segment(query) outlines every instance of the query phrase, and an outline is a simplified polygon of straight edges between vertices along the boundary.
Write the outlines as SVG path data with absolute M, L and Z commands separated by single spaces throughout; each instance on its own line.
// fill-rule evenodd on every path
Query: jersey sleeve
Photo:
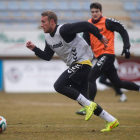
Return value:
M 107 18 L 105 24 L 107 29 L 113 32 L 115 31 L 119 33 L 121 36 L 123 41 L 124 47 L 125 48 L 130 48 L 130 42 L 128 33 L 124 27 L 124 25 L 119 21 L 115 19 L 111 18 Z
M 99 29 L 97 27 L 90 23 L 86 21 L 82 21 L 84 22 L 78 22 L 74 23 L 64 24 L 60 29 L 60 34 L 67 43 L 68 41 L 66 40 L 74 39 L 74 37 L 75 37 L 77 33 L 85 32 L 89 32 L 95 36 L 100 40 L 102 39 L 102 35 L 100 33 Z
M 45 42 L 45 47 L 44 51 L 43 51 L 37 47 L 36 46 L 33 50 L 35 53 L 35 55 L 44 60 L 50 61 L 52 58 L 54 54 L 54 51 L 48 46 L 46 40 Z
M 83 37 L 90 47 L 90 37 L 89 32 L 84 32 L 83 35 Z

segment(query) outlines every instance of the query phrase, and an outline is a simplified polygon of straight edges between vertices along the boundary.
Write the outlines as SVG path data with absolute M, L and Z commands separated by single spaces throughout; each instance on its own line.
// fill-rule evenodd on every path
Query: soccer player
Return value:
M 115 31 L 119 33 L 121 36 L 123 41 L 124 47 L 123 45 L 123 50 L 121 55 L 125 54 L 125 58 L 128 59 L 130 58 L 130 50 L 129 52 L 130 46 L 129 37 L 127 32 L 122 23 L 121 24 L 118 20 L 111 18 L 103 17 L 102 14 L 102 6 L 101 4 L 96 2 L 97 3 L 93 3 L 90 5 L 90 9 L 92 18 L 89 19 L 88 22 L 99 28 L 101 34 L 105 36 L 108 40 L 108 47 L 105 46 L 98 41 L 94 35 L 89 32 L 84 32 L 84 34 L 83 36 L 86 41 L 91 47 L 95 57 L 96 58 L 98 59 L 96 63 L 91 71 L 89 75 L 89 80 L 88 78 L 89 84 L 89 100 L 90 98 L 93 102 L 97 92 L 96 79 L 100 77 L 104 73 L 115 87 L 127 89 L 129 90 L 140 91 L 140 86 L 139 86 L 132 82 L 126 81 L 121 81 L 121 80 L 118 76 L 117 72 L 114 65 L 115 56 L 114 47 L 114 33 Z M 84 112 L 85 109 L 83 107 L 80 111 L 80 112 Z
M 83 92 L 87 92 L 87 78 L 90 71 L 92 65 L 90 60 L 92 59 L 92 51 L 90 47 L 83 38 L 78 35 L 77 33 L 88 31 L 99 39 L 101 43 L 103 43 L 107 48 L 107 41 L 105 37 L 100 34 L 99 29 L 90 23 L 86 22 L 80 22 L 68 24 L 60 25 L 57 24 L 57 19 L 58 21 L 57 15 L 52 11 L 46 11 L 42 13 L 41 14 L 41 27 L 43 28 L 45 35 L 45 47 L 44 51 L 41 50 L 30 41 L 26 42 L 26 47 L 35 52 L 35 55 L 45 60 L 50 61 L 54 54 L 55 53 L 64 61 L 69 68 L 60 75 L 60 76 L 54 84 L 54 87 L 57 92 L 62 94 L 72 99 L 77 101 L 80 104 L 85 107 L 86 114 L 85 121 L 89 120 L 93 113 L 94 111 L 94 114 L 100 117 L 108 122 L 105 129 L 101 130 L 102 131 L 109 131 L 118 126 L 119 124 L 118 120 L 101 108 L 98 104 L 94 102 L 89 100 L 82 95 Z
M 115 90 L 116 94 L 116 96 L 119 95 L 120 97 L 119 101 L 121 102 L 125 102 L 127 99 L 127 95 L 126 97 L 125 93 L 123 93 L 121 89 L 115 86 L 110 82 L 107 81 L 108 78 L 107 77 L 104 73 L 103 75 L 101 75 L 100 79 L 99 77 L 99 82 L 102 84 L 107 85 L 105 86 L 111 87 Z M 119 66 L 117 59 L 115 59 L 114 64 L 114 65 L 116 69 L 117 70 Z

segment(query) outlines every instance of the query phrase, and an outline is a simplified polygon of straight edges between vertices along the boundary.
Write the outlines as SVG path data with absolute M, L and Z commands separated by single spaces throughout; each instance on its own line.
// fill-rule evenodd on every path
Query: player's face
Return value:
M 43 29 L 45 34 L 46 33 L 52 33 L 53 28 L 52 27 L 52 23 L 51 25 L 52 21 L 51 20 L 49 21 L 47 16 L 42 16 L 41 19 L 41 26 Z
M 98 20 L 102 14 L 103 13 L 99 10 L 101 9 L 92 8 L 91 11 L 91 15 L 93 19 L 94 20 Z

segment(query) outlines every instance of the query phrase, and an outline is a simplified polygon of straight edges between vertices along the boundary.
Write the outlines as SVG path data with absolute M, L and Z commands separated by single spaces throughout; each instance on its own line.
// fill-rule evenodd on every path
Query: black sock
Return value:
M 97 105 L 97 109 L 95 109 L 94 114 L 97 116 L 101 115 L 100 114 L 103 110 L 100 105 L 99 106 L 96 102 Z

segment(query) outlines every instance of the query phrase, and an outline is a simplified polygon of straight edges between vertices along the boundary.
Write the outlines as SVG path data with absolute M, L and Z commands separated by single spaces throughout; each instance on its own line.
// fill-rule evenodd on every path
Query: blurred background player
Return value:
M 95 58 L 97 58 L 98 59 L 96 63 L 92 69 L 89 75 L 89 82 L 88 89 L 89 99 L 94 101 L 97 91 L 97 87 L 96 82 L 97 78 L 98 78 L 103 74 L 105 74 L 109 80 L 110 80 L 113 85 L 119 88 L 122 88 L 130 90 L 139 91 L 140 89 L 140 87 L 134 83 L 133 82 L 125 81 L 121 81 L 121 80 L 118 76 L 117 71 L 114 65 L 115 58 L 114 45 L 114 33 L 115 31 L 119 33 L 121 36 L 123 41 L 124 47 L 123 45 L 123 50 L 121 55 L 125 54 L 125 58 L 128 59 L 130 58 L 130 50 L 129 52 L 130 46 L 129 37 L 127 32 L 122 23 L 121 24 L 118 20 L 111 18 L 107 18 L 102 16 L 102 6 L 101 4 L 96 2 L 97 3 L 93 3 L 90 5 L 90 9 L 92 18 L 91 18 L 87 21 L 99 28 L 101 34 L 103 34 L 108 40 L 108 47 L 107 47 L 103 45 L 96 39 L 94 35 L 92 35 L 88 32 L 84 32 L 84 34 L 83 36 L 86 41 L 91 47 L 93 51 Z M 83 109 L 79 111 L 83 111 L 85 109 Z
M 120 98 L 119 101 L 121 102 L 125 102 L 127 99 L 127 95 L 126 97 L 125 93 L 122 92 L 121 89 L 116 87 L 109 81 L 108 80 L 107 76 L 104 74 L 100 76 L 99 81 L 100 83 L 113 88 L 115 90 L 116 94 L 117 97 L 119 94 Z M 80 109 L 81 110 L 74 112 L 77 114 L 81 115 L 85 115 L 86 113 L 84 108 Z M 114 65 L 116 69 L 117 70 L 119 66 L 117 59 L 115 59 L 114 64 Z M 97 60 L 97 59 L 94 58 L 92 61 L 93 66 L 94 66 Z M 83 95 L 88 98 L 86 95 L 86 93 L 83 94 Z
M 118 88 L 111 83 L 105 74 L 101 75 L 99 79 L 99 83 L 103 84 L 109 87 L 111 87 L 115 90 L 116 94 L 117 97 L 119 94 L 120 98 L 119 101 L 121 102 L 125 102 L 127 99 L 127 95 L 126 97 L 125 92 L 124 94 L 120 88 Z M 118 60 L 116 59 L 115 58 L 114 65 L 116 69 L 117 71 L 119 67 L 119 65 Z M 93 67 L 94 67 L 95 63 L 96 65 L 97 59 L 94 57 L 92 61 Z
M 116 94 L 117 97 L 119 94 L 120 98 L 119 101 L 121 102 L 125 102 L 127 99 L 127 95 L 126 97 L 125 93 L 123 93 L 121 89 L 115 86 L 109 81 L 108 80 L 107 76 L 105 74 L 101 75 L 101 77 L 99 78 L 99 82 L 102 84 L 107 85 L 105 86 L 111 87 L 115 90 Z M 115 59 L 114 64 L 114 65 L 116 69 L 117 70 L 119 66 L 117 59 Z
M 91 48 L 81 36 L 76 33 L 78 33 L 86 31 L 90 32 L 96 36 L 105 46 L 107 42 L 107 40 L 105 37 L 101 35 L 99 29 L 95 26 L 87 22 L 81 22 L 68 24 L 58 25 L 57 22 L 58 19 L 56 14 L 52 11 L 46 11 L 42 13 L 41 14 L 41 27 L 43 28 L 45 35 L 45 50 L 43 51 L 38 48 L 30 41 L 26 42 L 26 47 L 35 52 L 35 55 L 42 59 L 49 61 L 51 60 L 55 52 L 60 58 L 60 59 L 64 61 L 69 68 L 61 74 L 59 78 L 57 80 L 54 85 L 54 87 L 57 92 L 62 94 L 76 101 L 80 104 L 85 107 L 86 114 L 85 121 L 89 120 L 95 110 L 96 115 L 107 121 L 107 124 L 105 128 L 105 129 L 100 130 L 103 132 L 107 131 L 111 131 L 112 129 L 117 127 L 119 124 L 118 120 L 104 110 L 97 104 L 94 102 L 89 100 L 82 95 L 83 89 L 87 90 L 87 80 L 86 80 L 91 69 L 92 64 L 91 61 L 92 57 L 93 57 Z

